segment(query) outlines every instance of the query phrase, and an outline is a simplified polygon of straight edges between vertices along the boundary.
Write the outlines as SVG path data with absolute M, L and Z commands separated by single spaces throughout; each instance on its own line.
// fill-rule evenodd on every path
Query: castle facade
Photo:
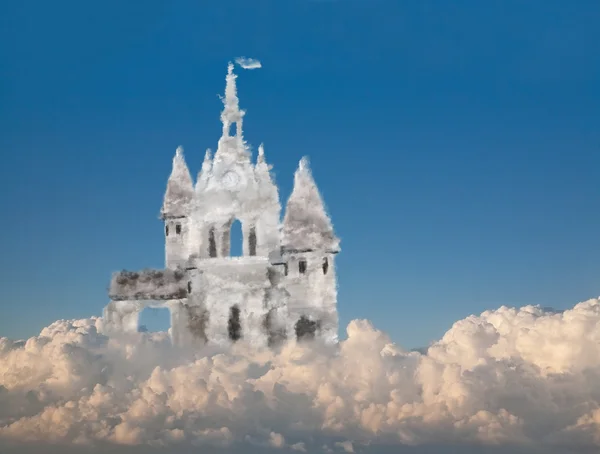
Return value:
M 171 336 L 174 343 L 180 345 L 213 343 L 224 345 L 240 341 L 272 346 L 290 340 L 320 339 L 327 343 L 336 343 L 338 333 L 337 292 L 335 257 L 341 248 L 306 159 L 302 158 L 294 177 L 294 186 L 282 219 L 278 188 L 274 182 L 261 144 L 255 163 L 243 136 L 244 110 L 240 109 L 233 66 L 229 64 L 221 118 L 223 129 L 214 158 L 208 150 L 194 185 L 181 148 L 176 151 L 161 211 L 161 218 L 164 222 L 165 268 L 161 270 L 123 271 L 113 274 L 109 292 L 111 301 L 103 313 L 107 330 L 137 331 L 139 313 L 147 306 L 169 307 L 171 314 Z M 232 258 L 230 241 L 232 225 L 240 221 L 243 239 L 242 256 Z

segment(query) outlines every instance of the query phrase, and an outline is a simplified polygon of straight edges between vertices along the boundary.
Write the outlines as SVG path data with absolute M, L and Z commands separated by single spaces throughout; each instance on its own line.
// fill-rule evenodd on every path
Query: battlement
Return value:
M 109 295 L 112 301 L 139 300 L 167 300 L 188 298 L 188 284 L 187 273 L 183 270 L 178 269 L 174 270 L 168 269 L 159 270 L 149 269 L 137 272 L 124 270 L 119 272 L 113 273 L 109 289 Z

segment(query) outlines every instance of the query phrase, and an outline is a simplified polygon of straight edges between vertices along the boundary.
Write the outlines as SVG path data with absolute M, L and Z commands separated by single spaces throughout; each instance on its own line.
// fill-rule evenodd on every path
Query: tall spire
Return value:
M 228 72 L 226 78 L 225 96 L 223 98 L 224 108 L 221 114 L 221 120 L 223 124 L 223 137 L 229 137 L 230 131 L 230 127 L 235 123 L 237 123 L 237 136 L 241 138 L 242 136 L 242 120 L 245 112 L 239 108 L 239 100 L 237 94 L 237 88 L 236 83 L 237 75 L 233 72 L 234 66 L 231 62 L 228 65 Z
M 205 155 L 201 170 L 198 175 L 198 176 L 195 188 L 196 193 L 202 192 L 206 188 L 211 173 L 212 167 L 212 153 L 210 149 L 207 149 Z
M 327 214 L 324 204 L 311 172 L 308 159 L 303 156 L 294 177 L 294 188 L 286 206 L 286 211 L 283 223 L 283 234 L 282 245 L 285 249 L 300 250 L 325 250 L 338 252 L 339 248 L 339 239 L 335 236 L 330 218 Z
M 189 208 L 188 206 L 192 199 L 193 195 L 193 184 L 191 176 L 183 155 L 183 149 L 181 146 L 177 148 L 173 161 L 173 165 L 171 174 L 169 178 L 161 212 L 161 217 L 164 219 L 170 217 L 182 217 L 188 215 Z

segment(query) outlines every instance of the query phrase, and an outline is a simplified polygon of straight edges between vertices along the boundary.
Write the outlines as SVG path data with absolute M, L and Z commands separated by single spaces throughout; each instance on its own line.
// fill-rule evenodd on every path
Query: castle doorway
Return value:
M 168 331 L 171 325 L 171 317 L 169 307 L 161 307 L 153 306 L 145 308 L 140 312 L 138 322 L 138 332 L 164 332 Z

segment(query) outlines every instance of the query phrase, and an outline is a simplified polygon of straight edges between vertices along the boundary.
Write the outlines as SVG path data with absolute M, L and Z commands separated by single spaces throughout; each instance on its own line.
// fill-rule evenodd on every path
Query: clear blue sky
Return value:
M 192 173 L 198 172 L 206 147 L 215 147 L 220 134 L 219 116 L 227 61 L 241 55 L 261 59 L 262 70 L 238 71 L 241 106 L 246 109 L 245 136 L 255 148 L 263 141 L 285 203 L 290 191 L 299 157 L 307 153 L 343 246 L 338 262 L 341 329 L 353 318 L 368 318 L 407 348 L 424 345 L 442 335 L 457 319 L 502 305 L 539 304 L 563 309 L 600 293 L 600 4 L 597 0 L 463 1 L 308 0 L 99 2 L 15 0 L 0 3 L 0 203 L 2 207 L 0 336 L 29 337 L 56 319 L 99 315 L 107 301 L 106 289 L 112 270 L 163 266 L 163 227 L 157 217 L 176 146 L 183 145 Z

